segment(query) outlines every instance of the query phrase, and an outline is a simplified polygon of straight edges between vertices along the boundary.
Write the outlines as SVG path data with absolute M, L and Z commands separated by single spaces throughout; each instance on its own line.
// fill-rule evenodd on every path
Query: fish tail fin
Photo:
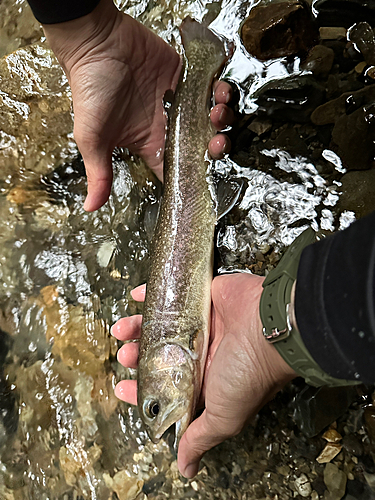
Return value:
M 226 48 L 222 40 L 206 27 L 188 16 L 183 21 L 180 27 L 180 31 L 184 48 L 186 53 L 188 56 L 193 44 L 192 42 L 202 42 L 202 44 L 200 45 L 209 44 L 211 48 L 210 53 L 210 62 L 219 65 L 223 65 L 226 61 L 228 57 L 226 52 Z

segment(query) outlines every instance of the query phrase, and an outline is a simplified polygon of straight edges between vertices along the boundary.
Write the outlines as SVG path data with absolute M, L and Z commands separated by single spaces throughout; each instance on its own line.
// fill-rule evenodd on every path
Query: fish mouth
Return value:
M 191 405 L 185 405 L 185 411 L 180 419 L 176 419 L 175 410 L 178 410 L 179 416 L 181 413 L 181 404 L 175 403 L 164 415 L 163 421 L 161 422 L 159 427 L 155 430 L 147 426 L 147 432 L 151 441 L 155 444 L 157 444 L 168 429 L 173 425 L 175 425 L 175 436 L 173 448 L 177 451 L 178 445 L 182 436 L 185 432 L 192 418 L 192 409 Z

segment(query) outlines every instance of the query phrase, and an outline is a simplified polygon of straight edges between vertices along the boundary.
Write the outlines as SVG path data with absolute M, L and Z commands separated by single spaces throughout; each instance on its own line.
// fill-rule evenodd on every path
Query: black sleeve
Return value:
M 330 375 L 338 378 L 357 379 L 367 383 L 375 382 L 375 243 L 375 212 L 370 215 L 352 224 L 349 228 L 306 248 L 302 254 L 297 277 L 295 304 L 296 321 L 305 345 L 317 363 Z
M 39 22 L 43 24 L 53 24 L 72 20 L 86 15 L 93 11 L 100 1 L 101 0 L 27 0 L 32 10 L 34 15 Z

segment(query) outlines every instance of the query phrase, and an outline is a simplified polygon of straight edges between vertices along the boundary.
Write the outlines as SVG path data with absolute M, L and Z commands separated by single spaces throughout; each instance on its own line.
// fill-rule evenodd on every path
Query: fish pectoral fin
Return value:
M 214 180 L 214 182 L 216 189 L 216 216 L 218 220 L 227 214 L 234 207 L 238 200 L 243 186 L 243 181 L 238 179 L 229 179 L 221 177 Z

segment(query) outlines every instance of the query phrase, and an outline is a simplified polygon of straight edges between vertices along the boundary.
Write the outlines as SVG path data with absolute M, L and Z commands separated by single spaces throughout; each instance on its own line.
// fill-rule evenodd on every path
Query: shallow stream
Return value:
M 94 214 L 83 212 L 86 184 L 83 165 L 74 142 L 70 91 L 66 80 L 26 2 L 5 0 L 0 3 L 0 268 L 0 500 L 30 500 L 239 499 L 254 499 L 369 500 L 375 498 L 375 413 L 372 388 L 362 387 L 357 391 L 311 390 L 298 379 L 266 406 L 242 434 L 206 454 L 199 476 L 189 482 L 179 475 L 169 436 L 157 446 L 148 441 L 135 408 L 119 402 L 113 395 L 114 384 L 130 374 L 116 362 L 117 344 L 108 329 L 118 318 L 141 311 L 128 292 L 147 278 L 148 252 L 162 187 L 140 160 L 121 150 L 113 154 L 114 184 L 109 202 Z M 224 76 L 236 85 L 238 120 L 231 131 L 232 153 L 214 166 L 217 172 L 244 180 L 239 205 L 219 223 L 216 238 L 218 272 L 238 270 L 264 275 L 276 265 L 286 247 L 310 224 L 322 238 L 375 209 L 374 127 L 375 69 L 372 56 L 375 40 L 370 28 L 347 31 L 351 20 L 372 22 L 375 6 L 369 1 L 364 12 L 356 1 L 349 15 L 336 16 L 332 9 L 342 4 L 342 13 L 350 2 L 315 1 L 313 7 L 320 28 L 318 39 L 308 49 L 262 60 L 249 54 L 239 38 L 240 25 L 260 2 L 188 0 L 118 1 L 118 7 L 134 16 L 180 50 L 178 26 L 187 14 L 206 24 L 236 46 Z M 283 2 L 269 0 L 261 3 L 272 7 Z M 324 448 L 328 459 L 316 461 Z M 274 46 L 281 46 L 276 33 Z M 332 423 L 331 433 L 324 433 Z

